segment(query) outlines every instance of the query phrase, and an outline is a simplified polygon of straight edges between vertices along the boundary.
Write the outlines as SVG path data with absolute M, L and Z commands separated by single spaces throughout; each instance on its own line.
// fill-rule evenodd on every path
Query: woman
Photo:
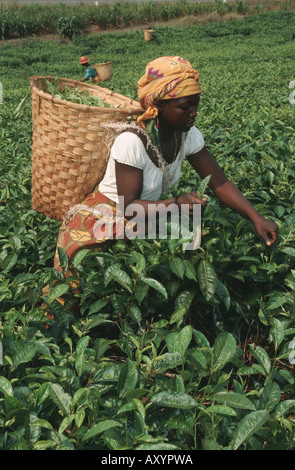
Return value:
M 63 248 L 70 260 L 82 248 L 102 249 L 107 238 L 115 238 L 122 233 L 122 225 L 114 223 L 119 202 L 124 201 L 120 206 L 124 213 L 132 205 L 136 204 L 144 213 L 146 220 L 151 210 L 157 210 L 160 204 L 167 207 L 175 202 L 179 208 L 186 203 L 192 212 L 195 205 L 200 205 L 204 211 L 207 199 L 199 199 L 196 191 L 185 194 L 178 194 L 176 198 L 161 200 L 161 196 L 180 176 L 182 161 L 186 158 L 201 177 L 211 176 L 209 185 L 219 199 L 230 208 L 252 221 L 257 233 L 269 247 L 277 240 L 277 227 L 275 223 L 266 219 L 259 214 L 236 187 L 227 178 L 218 164 L 207 150 L 201 133 L 194 125 L 201 92 L 198 73 L 187 60 L 178 57 L 170 56 L 156 59 L 148 64 L 145 73 L 138 82 L 138 98 L 145 112 L 137 119 L 137 128 L 128 127 L 116 137 L 112 146 L 106 172 L 97 189 L 87 197 L 83 204 L 73 209 L 69 218 L 64 222 L 59 235 L 57 247 Z M 113 233 L 106 237 L 98 229 L 105 220 L 113 220 Z M 55 258 L 55 268 L 61 269 L 57 250 Z M 69 269 L 67 274 L 74 273 Z M 124 219 L 126 227 L 127 219 Z

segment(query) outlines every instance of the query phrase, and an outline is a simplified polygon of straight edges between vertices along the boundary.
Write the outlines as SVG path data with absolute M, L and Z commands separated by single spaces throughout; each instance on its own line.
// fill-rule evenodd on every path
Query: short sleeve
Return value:
M 135 167 L 140 169 L 144 169 L 146 162 L 146 157 L 147 155 L 143 144 L 139 137 L 133 133 L 129 132 L 122 132 L 115 140 L 111 150 L 110 157 L 118 162 Z
M 196 127 L 192 127 L 188 133 L 186 137 L 186 138 L 184 146 L 184 156 L 186 157 L 190 155 L 192 155 L 198 152 L 205 146 L 205 142 L 203 136 L 200 131 Z

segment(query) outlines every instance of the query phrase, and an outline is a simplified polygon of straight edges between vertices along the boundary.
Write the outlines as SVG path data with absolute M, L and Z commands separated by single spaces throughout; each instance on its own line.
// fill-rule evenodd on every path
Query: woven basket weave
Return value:
M 33 133 L 32 156 L 32 207 L 35 211 L 40 212 L 51 218 L 62 220 L 68 209 L 75 204 L 80 203 L 94 188 L 102 178 L 105 171 L 109 152 L 108 140 L 109 136 L 107 130 L 100 125 L 110 122 L 130 122 L 142 113 L 142 109 L 137 101 L 96 85 L 91 85 L 68 79 L 58 79 L 58 88 L 73 87 L 88 91 L 89 94 L 99 96 L 104 102 L 115 106 L 108 108 L 82 105 L 73 103 L 56 98 L 48 93 L 45 79 L 54 82 L 56 77 L 31 77 Z
M 108 62 L 97 64 L 93 66 L 96 70 L 101 81 L 106 81 L 111 79 L 112 77 L 112 62 L 110 61 Z
M 152 40 L 154 34 L 154 30 L 152 29 L 148 29 L 144 30 L 144 37 L 145 41 L 151 41 L 151 38 Z

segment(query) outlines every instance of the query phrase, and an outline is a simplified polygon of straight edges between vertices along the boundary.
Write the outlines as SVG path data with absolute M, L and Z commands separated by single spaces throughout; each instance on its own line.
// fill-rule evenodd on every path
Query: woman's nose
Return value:
M 197 114 L 197 108 L 196 106 L 192 106 L 189 111 L 189 115 L 192 117 L 195 117 Z

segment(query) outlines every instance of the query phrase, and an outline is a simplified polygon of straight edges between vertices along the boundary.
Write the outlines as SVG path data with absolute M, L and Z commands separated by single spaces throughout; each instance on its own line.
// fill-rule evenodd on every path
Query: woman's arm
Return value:
M 167 207 L 174 202 L 174 198 L 164 199 L 166 200 L 153 201 L 140 199 L 143 183 L 143 171 L 139 169 L 126 164 L 120 163 L 116 161 L 115 164 L 117 188 L 118 196 L 124 197 L 124 213 L 128 206 L 138 204 L 143 208 L 146 219 L 148 214 L 152 215 L 153 211 L 157 211 L 160 205 Z M 203 210 L 207 203 L 206 199 L 200 200 L 197 196 L 197 191 L 190 192 L 192 193 L 181 195 L 178 199 L 177 204 L 188 204 L 191 211 L 194 204 L 201 204 Z M 130 215 L 125 217 L 130 219 Z
M 188 160 L 200 176 L 203 178 L 211 174 L 210 184 L 208 184 L 220 201 L 244 217 L 250 219 L 253 223 L 256 231 L 268 246 L 272 245 L 277 240 L 278 234 L 278 229 L 275 223 L 266 219 L 257 212 L 248 200 L 247 200 L 236 186 L 228 180 L 223 171 L 205 146 L 201 151 L 196 154 L 189 156 Z

